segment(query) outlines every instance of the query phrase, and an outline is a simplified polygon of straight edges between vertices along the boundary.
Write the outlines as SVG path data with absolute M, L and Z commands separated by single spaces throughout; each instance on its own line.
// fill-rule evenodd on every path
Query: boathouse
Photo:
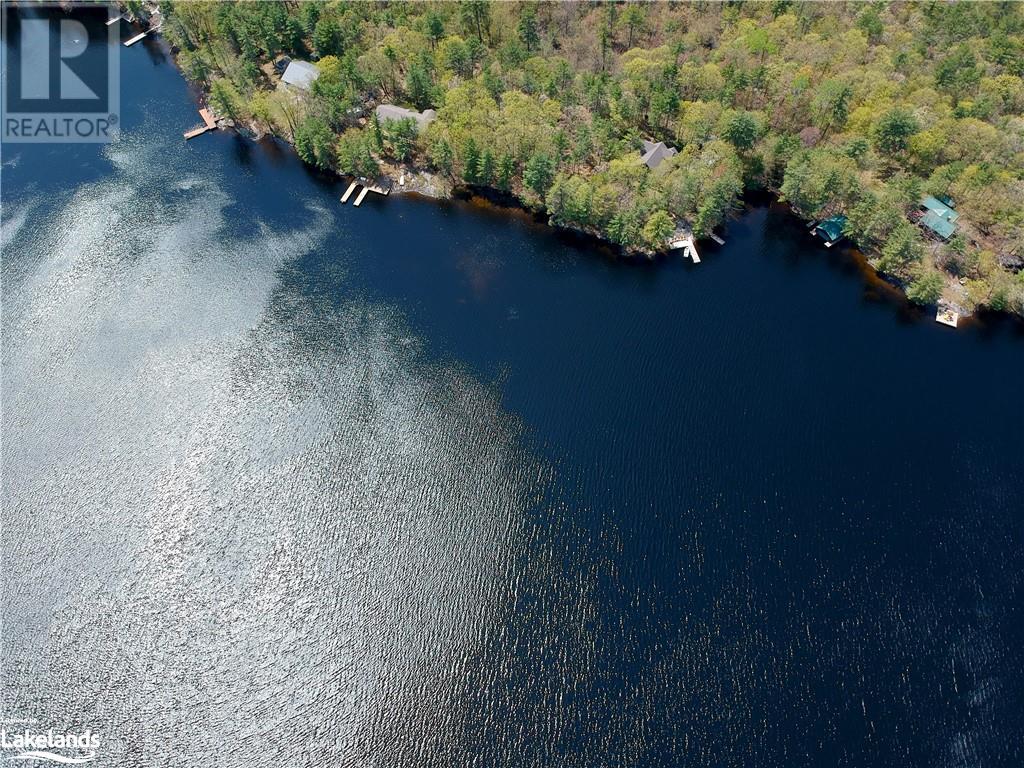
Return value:
M 846 217 L 842 215 L 835 215 L 818 223 L 814 228 L 813 233 L 825 241 L 826 247 L 830 247 L 843 237 L 843 228 L 846 222 Z

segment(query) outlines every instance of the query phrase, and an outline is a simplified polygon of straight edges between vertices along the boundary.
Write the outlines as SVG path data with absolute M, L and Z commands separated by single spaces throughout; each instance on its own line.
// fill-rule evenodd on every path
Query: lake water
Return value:
M 103 737 L 97 766 L 928 766 L 1019 765 L 1024 757 L 1024 410 L 1024 332 L 1008 321 L 944 329 L 863 276 L 853 255 L 823 249 L 781 206 L 754 205 L 727 227 L 725 247 L 703 246 L 703 263 L 629 261 L 487 205 L 369 196 L 359 209 L 338 203 L 344 184 L 315 177 L 285 147 L 218 132 L 184 143 L 180 133 L 199 121 L 188 89 L 158 46 L 148 43 L 122 50 L 122 140 L 114 145 L 4 146 L 2 171 L 3 711 L 50 728 L 91 728 Z

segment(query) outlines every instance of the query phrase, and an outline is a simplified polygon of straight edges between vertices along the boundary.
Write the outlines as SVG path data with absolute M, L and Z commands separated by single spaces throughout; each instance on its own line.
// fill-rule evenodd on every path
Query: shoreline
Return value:
M 429 200 L 446 201 L 460 201 L 482 200 L 496 208 L 519 211 L 531 217 L 535 222 L 558 232 L 584 238 L 626 258 L 642 257 L 653 262 L 660 257 L 669 257 L 672 253 L 671 249 L 651 250 L 624 247 L 604 237 L 598 230 L 581 228 L 552 222 L 543 208 L 534 208 L 526 204 L 512 192 L 489 186 L 455 182 L 439 173 L 408 163 L 400 163 L 387 159 L 379 159 L 379 167 L 382 172 L 373 179 L 364 179 L 379 184 L 385 180 L 391 183 L 389 195 L 417 195 Z M 218 127 L 232 130 L 244 139 L 258 143 L 264 140 L 277 141 L 296 153 L 295 144 L 283 136 L 261 130 L 250 123 L 223 118 L 218 120 Z M 334 170 L 308 166 L 319 173 L 341 182 L 361 182 L 359 177 Z M 201 106 L 209 95 L 196 84 L 187 80 L 175 61 L 176 69 L 202 99 L 196 106 Z M 710 238 L 699 238 L 700 242 L 707 244 L 716 242 Z
M 597 229 L 588 229 L 552 222 L 544 209 L 529 206 L 511 191 L 490 186 L 456 182 L 440 173 L 409 163 L 399 163 L 386 158 L 378 158 L 381 173 L 373 179 L 365 179 L 379 184 L 385 180 L 391 183 L 389 195 L 418 195 L 427 199 L 444 201 L 481 199 L 498 208 L 520 211 L 530 216 L 538 223 L 562 233 L 569 233 L 595 241 L 602 246 L 627 258 L 643 257 L 650 261 L 671 255 L 671 249 L 653 250 L 624 247 L 606 238 Z M 218 123 L 219 127 L 233 130 L 245 139 L 257 142 L 267 139 L 279 141 L 292 151 L 296 151 L 294 143 L 282 135 L 262 131 L 251 123 L 222 118 Z M 333 169 L 315 168 L 317 172 L 341 181 L 359 182 L 362 177 L 341 173 Z M 204 99 L 209 95 L 196 84 L 189 82 Z M 715 242 L 710 238 L 698 238 L 703 243 Z M 180 75 L 185 76 L 174 61 Z
M 668 249 L 653 251 L 626 248 L 609 240 L 596 231 L 551 222 L 544 210 L 530 207 L 511 192 L 488 186 L 456 183 L 437 174 L 411 165 L 381 160 L 382 172 L 374 181 L 388 180 L 392 185 L 389 195 L 417 196 L 429 201 L 483 203 L 495 210 L 518 213 L 530 218 L 533 224 L 545 227 L 562 236 L 576 238 L 623 258 L 651 262 L 671 258 L 675 251 Z M 906 295 L 907 282 L 876 267 L 870 256 L 844 237 L 845 245 L 832 252 L 846 255 L 854 261 L 866 288 L 882 289 L 917 318 L 936 320 L 930 313 L 940 305 L 923 305 L 912 302 Z M 298 158 L 294 143 L 280 135 L 259 130 L 253 126 L 228 119 L 220 119 L 217 127 L 236 132 L 239 137 L 257 144 L 265 140 L 277 142 L 296 155 L 297 159 L 313 171 L 336 182 L 359 181 L 358 177 L 308 165 Z M 762 198 L 761 204 L 785 206 L 788 214 L 804 226 L 811 221 L 782 200 L 777 190 L 763 189 L 749 192 L 739 198 L 740 207 L 730 213 L 725 222 L 731 221 L 748 206 L 757 205 L 757 198 Z M 970 311 L 959 305 L 952 306 L 958 312 L 961 325 L 991 324 L 994 319 L 1010 322 L 1024 330 L 1024 320 L 1011 312 L 978 307 Z M 204 100 L 208 94 L 197 85 L 188 80 L 175 63 L 175 69 Z M 709 238 L 699 238 L 701 243 L 719 248 L 719 244 Z M 817 239 L 809 235 L 810 245 L 818 245 Z M 406 185 L 398 183 L 404 174 Z M 829 253 L 822 247 L 823 256 Z
M 537 223 L 563 234 L 582 238 L 623 257 L 634 259 L 640 257 L 652 262 L 672 255 L 673 251 L 667 248 L 654 251 L 638 248 L 626 248 L 609 240 L 599 232 L 552 222 L 544 210 L 530 207 L 512 192 L 484 185 L 460 183 L 415 165 L 398 163 L 387 159 L 380 159 L 381 174 L 374 179 L 378 184 L 383 180 L 391 182 L 390 194 L 420 196 L 430 200 L 453 201 L 483 200 L 495 208 L 519 211 L 529 216 Z M 866 281 L 884 285 L 899 296 L 906 305 L 925 313 L 946 306 L 957 312 L 961 322 L 982 316 L 1007 316 L 1015 320 L 1015 313 L 978 306 L 971 310 L 960 304 L 943 299 L 938 304 L 920 305 L 907 298 L 907 283 L 899 277 L 879 269 L 873 261 L 879 255 L 865 252 L 844 236 L 845 247 L 839 251 L 854 254 L 861 272 Z M 222 118 L 217 126 L 231 129 L 245 139 L 256 142 L 267 139 L 281 142 L 295 153 L 295 144 L 282 135 L 262 131 L 253 125 Z M 740 197 L 741 207 L 727 215 L 726 222 L 731 221 L 742 207 L 751 204 L 751 198 L 764 197 L 766 203 L 784 205 L 791 216 L 805 225 L 813 221 L 782 200 L 779 191 L 774 189 L 760 189 L 746 193 Z M 359 181 L 357 177 L 328 169 L 316 168 L 318 172 L 340 181 Z M 171 57 L 178 72 L 205 101 L 209 94 L 187 78 L 178 66 L 172 49 Z M 716 242 L 710 238 L 694 238 L 706 246 Z M 950 274 L 947 287 L 956 285 Z M 817 240 L 812 237 L 811 242 L 817 245 Z M 399 183 L 404 177 L 406 184 Z
M 544 209 L 531 207 L 511 191 L 484 185 L 458 183 L 438 172 L 433 172 L 410 163 L 401 163 L 385 158 L 378 158 L 380 173 L 373 181 L 379 183 L 385 179 L 392 184 L 389 194 L 416 195 L 432 200 L 483 200 L 494 207 L 506 210 L 517 210 L 532 217 L 534 221 L 560 233 L 582 238 L 625 258 L 643 258 L 651 262 L 672 256 L 673 251 L 668 248 L 650 250 L 638 247 L 625 247 L 606 238 L 601 232 L 552 222 Z M 899 296 L 906 305 L 926 313 L 948 307 L 957 312 L 961 321 L 968 321 L 976 317 L 1008 317 L 1012 320 L 1017 319 L 1013 312 L 980 306 L 969 309 L 958 302 L 941 299 L 935 304 L 924 305 L 913 302 L 907 297 L 907 282 L 899 277 L 879 269 L 875 261 L 880 253 L 867 253 L 844 237 L 846 252 L 853 254 L 866 281 L 884 285 Z M 220 117 L 217 121 L 218 128 L 231 129 L 244 139 L 256 142 L 267 139 L 281 142 L 296 153 L 294 142 L 276 133 L 263 131 L 253 123 Z M 727 215 L 726 222 L 734 219 L 737 212 L 750 202 L 750 197 L 765 196 L 770 203 L 785 205 L 792 216 L 805 224 L 814 222 L 782 200 L 778 189 L 766 188 L 743 194 L 739 199 L 741 206 Z M 154 36 L 167 51 L 175 69 L 197 96 L 197 107 L 209 107 L 209 92 L 197 83 L 189 79 L 179 65 L 176 49 L 161 36 Z M 318 172 L 339 180 L 359 181 L 357 177 L 330 169 L 316 168 Z M 959 294 L 961 287 L 953 276 L 943 271 L 948 289 Z M 706 245 L 715 241 L 710 238 L 693 238 Z M 140 24 L 139 19 L 129 23 Z

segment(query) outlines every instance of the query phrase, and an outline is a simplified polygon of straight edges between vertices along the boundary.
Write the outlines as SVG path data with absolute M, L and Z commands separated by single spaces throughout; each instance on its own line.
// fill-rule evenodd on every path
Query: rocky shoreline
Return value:
M 656 251 L 638 247 L 626 248 L 610 241 L 596 230 L 555 223 L 543 216 L 543 210 L 529 207 L 512 193 L 493 187 L 457 183 L 441 174 L 413 164 L 401 163 L 385 158 L 378 158 L 380 173 L 375 179 L 370 180 L 378 186 L 390 186 L 390 194 L 413 194 L 436 200 L 480 198 L 498 207 L 519 210 L 534 216 L 551 228 L 595 241 L 619 254 L 629 257 L 642 257 L 652 260 L 660 255 L 666 255 L 668 251 Z M 282 136 L 264 131 L 255 123 L 220 118 L 217 123 L 221 127 L 234 130 L 242 136 L 253 141 L 271 138 L 284 142 L 295 152 L 294 143 Z M 339 179 L 357 180 L 354 177 L 331 170 L 322 170 Z
M 456 183 L 440 174 L 412 164 L 395 162 L 386 158 L 379 158 L 380 175 L 372 181 L 379 185 L 390 184 L 390 194 L 413 194 L 436 200 L 481 198 L 493 205 L 508 209 L 516 209 L 532 215 L 553 229 L 593 241 L 626 257 L 643 257 L 649 260 L 668 255 L 668 250 L 653 251 L 641 248 L 625 248 L 608 240 L 598 231 L 555 223 L 544 217 L 542 211 L 529 207 L 513 194 L 496 188 Z M 907 283 L 897 276 L 882 271 L 877 265 L 878 254 L 866 253 L 854 247 L 863 264 L 876 280 L 899 292 L 906 300 Z M 263 131 L 257 124 L 220 118 L 218 125 L 235 131 L 246 138 L 255 141 L 272 138 L 282 141 L 294 151 L 294 144 L 285 137 Z M 956 312 L 962 320 L 972 316 L 976 313 L 955 299 L 945 298 L 939 301 L 939 308 L 946 307 Z M 950 275 L 947 284 L 947 291 L 954 294 L 962 292 L 962 288 Z M 772 200 L 779 201 L 779 191 L 773 189 L 765 192 Z M 811 221 L 790 207 L 791 214 L 807 224 Z M 340 179 L 353 178 L 333 171 L 325 171 Z
M 608 240 L 598 231 L 555 223 L 543 216 L 543 212 L 529 207 L 513 194 L 496 188 L 456 183 L 440 174 L 415 165 L 379 158 L 380 175 L 374 180 L 378 185 L 390 183 L 390 194 L 413 194 L 436 200 L 481 198 L 498 207 L 523 211 L 556 230 L 590 240 L 626 257 L 643 257 L 649 260 L 668 255 L 668 250 L 654 251 L 641 248 L 625 248 Z M 854 247 L 865 268 L 870 271 L 875 279 L 898 292 L 906 299 L 907 283 L 897 276 L 882 271 L 877 265 L 878 254 L 866 253 Z M 294 144 L 284 137 L 262 131 L 258 125 L 221 118 L 218 125 L 234 130 L 248 139 L 256 141 L 269 137 L 282 141 L 294 151 Z M 958 313 L 961 320 L 974 316 L 975 312 L 954 299 L 945 298 L 939 302 L 939 307 L 947 307 Z M 951 276 L 946 285 L 949 292 L 958 293 L 963 289 Z M 807 224 L 811 221 L 790 207 L 791 214 Z M 780 200 L 778 190 L 766 190 L 766 194 L 776 201 Z M 332 171 L 326 172 L 340 179 L 352 178 Z

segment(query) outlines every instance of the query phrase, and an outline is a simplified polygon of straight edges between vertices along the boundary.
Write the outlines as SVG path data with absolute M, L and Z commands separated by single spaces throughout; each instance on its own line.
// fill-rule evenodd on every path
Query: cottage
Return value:
M 918 223 L 927 231 L 944 241 L 949 239 L 956 231 L 959 214 L 955 211 L 951 199 L 944 202 L 932 196 L 927 196 L 921 200 Z
M 319 71 L 314 64 L 299 60 L 291 60 L 287 65 L 281 78 L 281 87 L 294 90 L 308 91 L 313 83 L 319 76 Z
M 643 139 L 642 162 L 651 170 L 655 170 L 663 161 L 672 157 L 677 154 L 677 150 L 668 146 L 662 142 L 651 142 Z
M 416 123 L 417 127 L 420 132 L 424 131 L 427 127 L 436 117 L 436 112 L 432 109 L 427 109 L 421 113 L 414 110 L 405 108 L 390 104 L 381 104 L 376 107 L 375 114 L 378 120 L 382 123 L 390 121 L 397 122 L 406 119 L 411 119 Z

